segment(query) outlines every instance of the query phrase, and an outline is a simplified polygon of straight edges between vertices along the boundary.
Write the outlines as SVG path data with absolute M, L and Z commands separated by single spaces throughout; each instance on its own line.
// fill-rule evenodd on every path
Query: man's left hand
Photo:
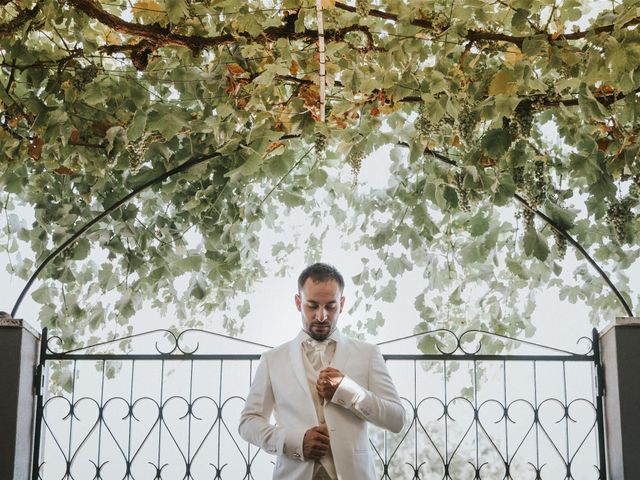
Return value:
M 328 367 L 320 371 L 316 386 L 317 391 L 320 397 L 330 401 L 341 382 L 344 376 L 339 370 L 331 367 Z

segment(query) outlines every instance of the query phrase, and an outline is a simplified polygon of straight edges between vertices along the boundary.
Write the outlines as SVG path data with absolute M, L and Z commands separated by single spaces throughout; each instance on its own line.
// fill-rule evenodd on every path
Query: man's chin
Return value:
M 329 328 L 324 328 L 317 330 L 311 329 L 307 332 L 310 336 L 312 338 L 317 341 L 323 341 L 327 339 L 333 331 Z

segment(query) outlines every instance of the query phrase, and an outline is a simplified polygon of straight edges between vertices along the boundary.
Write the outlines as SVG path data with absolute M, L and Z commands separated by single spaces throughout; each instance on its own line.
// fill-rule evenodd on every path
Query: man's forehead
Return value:
M 337 281 L 333 279 L 321 280 L 316 280 L 310 277 L 305 282 L 302 287 L 302 291 L 299 293 L 305 293 L 306 297 L 331 293 L 332 294 L 335 292 L 336 295 L 341 295 L 341 290 L 339 285 Z

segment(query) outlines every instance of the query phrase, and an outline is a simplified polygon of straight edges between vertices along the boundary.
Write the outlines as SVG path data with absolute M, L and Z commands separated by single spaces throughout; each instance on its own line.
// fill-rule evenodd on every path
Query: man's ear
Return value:
M 294 299 L 296 307 L 298 311 L 301 311 L 301 307 L 302 301 L 300 295 L 297 293 L 296 292 Z
M 342 313 L 344 306 L 345 301 L 345 297 L 343 296 L 341 296 L 339 304 L 340 306 L 340 313 Z

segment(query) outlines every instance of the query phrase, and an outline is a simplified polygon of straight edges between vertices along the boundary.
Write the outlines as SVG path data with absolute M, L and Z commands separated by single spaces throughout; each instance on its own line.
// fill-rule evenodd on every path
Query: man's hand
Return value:
M 316 385 L 316 389 L 320 397 L 330 401 L 341 382 L 344 376 L 339 370 L 331 367 L 327 367 L 320 372 Z
M 306 431 L 303 440 L 303 454 L 305 459 L 318 460 L 327 454 L 330 448 L 330 444 L 328 432 L 326 424 L 324 424 L 313 427 Z

